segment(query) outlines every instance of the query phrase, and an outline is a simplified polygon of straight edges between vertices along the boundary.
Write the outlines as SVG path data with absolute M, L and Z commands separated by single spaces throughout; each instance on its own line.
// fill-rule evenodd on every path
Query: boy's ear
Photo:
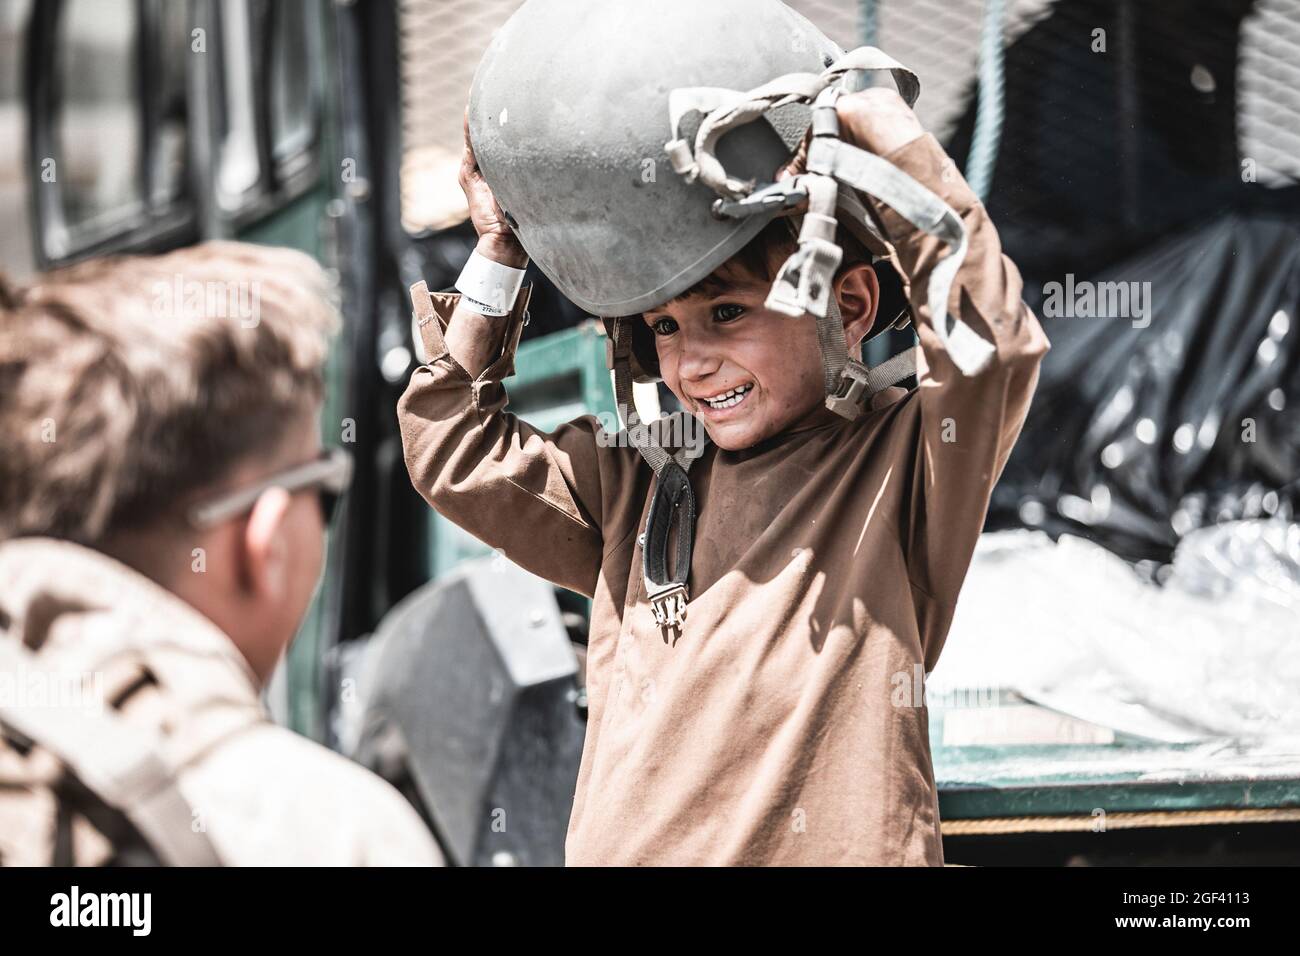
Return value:
M 850 267 L 836 280 L 835 291 L 844 325 L 846 344 L 851 349 L 855 348 L 869 332 L 874 324 L 879 306 L 880 292 L 879 280 L 873 267 L 869 263 L 861 262 Z

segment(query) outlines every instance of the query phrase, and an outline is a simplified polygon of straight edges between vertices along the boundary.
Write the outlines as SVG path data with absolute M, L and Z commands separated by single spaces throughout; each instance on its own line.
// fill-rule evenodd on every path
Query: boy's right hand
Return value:
M 490 188 L 481 173 L 470 141 L 467 106 L 463 117 L 464 151 L 458 178 L 467 200 L 471 220 L 479 237 L 476 251 L 489 259 L 516 268 L 524 268 L 528 262 L 528 256 L 507 221 Z

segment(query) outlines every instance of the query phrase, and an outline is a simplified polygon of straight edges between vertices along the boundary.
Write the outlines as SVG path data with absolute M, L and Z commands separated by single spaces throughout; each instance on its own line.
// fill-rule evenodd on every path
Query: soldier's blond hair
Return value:
M 213 487 L 237 464 L 274 446 L 290 423 L 318 402 L 323 390 L 322 369 L 338 319 L 323 270 L 311 257 L 297 251 L 229 242 L 211 242 L 161 255 L 97 259 L 41 275 L 21 286 L 0 283 L 0 538 L 46 534 L 94 546 L 115 530 L 149 525 L 204 488 Z

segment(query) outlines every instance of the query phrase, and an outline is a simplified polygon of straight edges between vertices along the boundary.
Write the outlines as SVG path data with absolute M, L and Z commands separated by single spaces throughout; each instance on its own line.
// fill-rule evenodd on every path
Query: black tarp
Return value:
M 1026 425 L 992 501 L 989 529 L 1022 525 L 1082 535 L 1133 561 L 1167 562 L 1181 534 L 1218 521 L 1271 515 L 1294 516 L 1300 492 L 1300 227 L 1295 217 L 1239 211 L 1167 241 L 1087 279 L 1093 282 L 1149 283 L 1149 316 L 1129 315 L 1054 317 L 1045 297 L 1033 303 L 1052 343 Z M 1086 288 L 1080 277 L 1074 281 L 1076 304 Z

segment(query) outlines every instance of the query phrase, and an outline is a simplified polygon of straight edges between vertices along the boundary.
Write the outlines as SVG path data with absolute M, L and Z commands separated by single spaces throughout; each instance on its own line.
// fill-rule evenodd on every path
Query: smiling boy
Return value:
M 638 534 L 645 520 L 654 474 L 632 448 L 606 447 L 591 416 L 544 434 L 508 413 L 501 381 L 510 373 L 529 289 L 503 319 L 485 315 L 457 294 L 437 294 L 419 319 L 428 363 L 416 371 L 398 409 L 408 464 L 415 486 L 437 510 L 529 570 L 591 597 L 587 734 L 566 846 L 567 864 L 941 864 L 943 860 L 926 707 L 905 691 L 937 662 L 993 487 L 1023 423 L 1047 342 L 983 207 L 899 95 L 879 89 L 843 96 L 836 107 L 844 140 L 882 156 L 944 199 L 962 218 L 970 244 L 950 298 L 961 320 L 996 347 L 991 362 L 975 375 L 960 373 L 928 319 L 924 291 L 944 245 L 873 200 L 872 210 L 909 285 L 919 334 L 918 389 L 887 388 L 852 422 L 826 409 L 815 324 L 765 309 L 775 267 L 795 246 L 784 219 L 773 220 L 740 254 L 688 292 L 643 313 L 663 379 L 685 409 L 703 420 L 711 442 L 689 473 L 698 505 L 686 622 L 671 639 L 648 612 Z M 881 288 L 868 256 L 848 241 L 832 288 L 851 349 L 875 322 Z M 521 268 L 527 260 L 467 148 L 461 179 L 480 238 L 477 253 L 495 262 Z

